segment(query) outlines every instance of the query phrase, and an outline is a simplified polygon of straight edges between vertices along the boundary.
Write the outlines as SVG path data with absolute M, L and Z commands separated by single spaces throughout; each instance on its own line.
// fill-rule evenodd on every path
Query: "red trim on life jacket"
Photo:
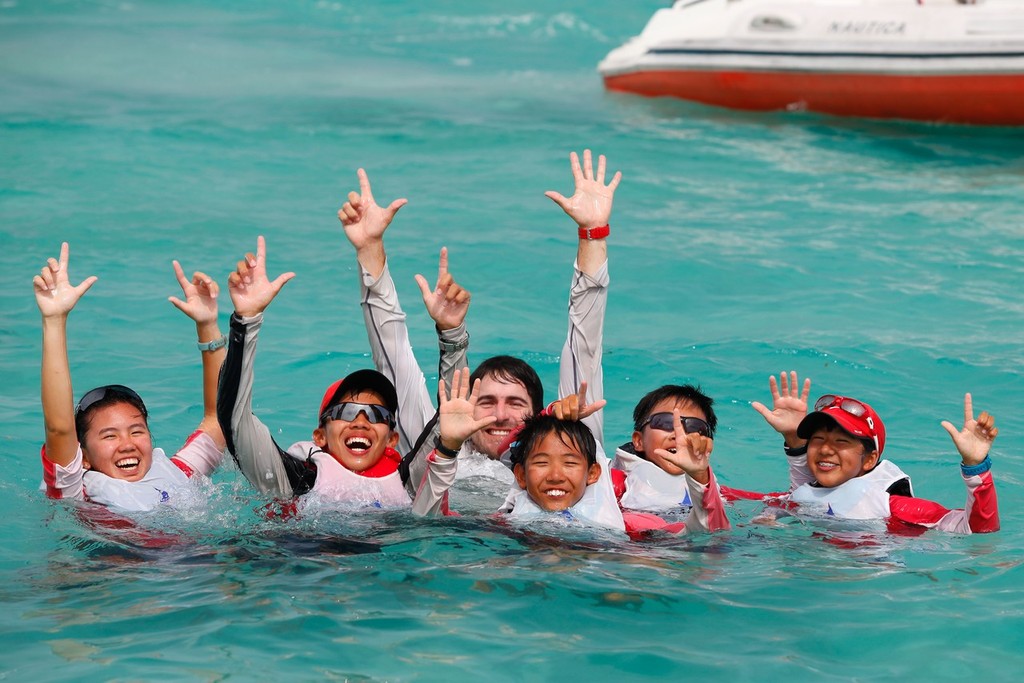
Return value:
M 615 468 L 610 468 L 610 474 L 613 486 L 614 493 L 617 501 L 621 508 L 621 499 L 627 488 L 626 483 L 627 473 L 623 470 Z
M 737 500 L 762 500 L 770 496 L 779 496 L 785 494 L 779 493 L 773 493 L 771 494 L 740 489 L 720 485 L 719 489 L 723 499 L 727 502 L 733 502 Z
M 912 524 L 934 524 L 951 511 L 937 502 L 919 498 L 896 495 L 890 495 L 889 500 L 890 512 L 892 516 L 904 522 Z
M 401 455 L 393 448 L 387 446 L 383 455 L 379 461 L 369 468 L 360 472 L 355 472 L 355 474 L 371 478 L 379 478 L 387 476 L 397 471 L 399 465 L 402 459 Z

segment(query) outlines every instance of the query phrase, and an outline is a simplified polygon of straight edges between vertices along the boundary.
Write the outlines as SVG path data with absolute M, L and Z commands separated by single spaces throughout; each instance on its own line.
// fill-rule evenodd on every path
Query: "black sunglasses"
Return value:
M 661 412 L 650 415 L 638 428 L 642 429 L 649 424 L 653 429 L 669 432 L 674 431 L 673 416 L 672 412 Z M 697 433 L 706 437 L 710 437 L 710 428 L 707 422 L 699 418 L 679 416 L 685 433 Z
M 391 429 L 396 425 L 393 413 L 385 407 L 379 405 L 350 402 L 343 402 L 331 406 L 321 414 L 321 424 L 325 423 L 330 420 L 354 421 L 360 413 L 364 414 L 369 422 L 373 424 L 381 424 L 386 423 Z

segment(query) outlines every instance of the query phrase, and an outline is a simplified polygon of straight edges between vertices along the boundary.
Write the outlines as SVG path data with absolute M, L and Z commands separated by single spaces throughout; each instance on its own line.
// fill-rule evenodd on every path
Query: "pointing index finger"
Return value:
M 177 260 L 172 260 L 172 264 L 175 272 L 176 278 L 180 286 L 184 289 L 188 285 L 188 281 L 185 276 L 184 272 L 180 264 Z
M 257 247 L 256 262 L 257 266 L 261 265 L 265 265 L 266 253 L 265 237 L 261 235 L 257 239 Z
M 357 170 L 360 186 L 360 193 L 364 200 L 372 201 L 373 197 L 370 182 L 367 174 L 364 169 L 360 168 Z
M 437 284 L 439 284 L 443 278 L 448 272 L 448 252 L 447 247 L 442 247 L 439 255 Z

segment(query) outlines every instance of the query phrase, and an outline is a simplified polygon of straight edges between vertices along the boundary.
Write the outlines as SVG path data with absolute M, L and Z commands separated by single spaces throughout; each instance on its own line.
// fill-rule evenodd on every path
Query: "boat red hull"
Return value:
M 994 75 L 977 74 L 961 75 L 898 75 L 839 73 L 671 70 L 661 70 L 605 76 L 607 89 L 649 96 L 670 96 L 728 108 L 760 111 L 795 109 L 845 116 L 929 121 L 989 125 L 1024 125 L 1024 74 Z

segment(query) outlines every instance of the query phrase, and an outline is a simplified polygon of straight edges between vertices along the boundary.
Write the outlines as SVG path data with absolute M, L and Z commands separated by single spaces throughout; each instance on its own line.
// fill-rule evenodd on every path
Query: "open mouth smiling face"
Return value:
M 471 439 L 475 447 L 490 458 L 496 459 L 501 457 L 500 448 L 513 430 L 522 424 L 524 420 L 532 414 L 532 404 L 525 386 L 518 382 L 508 381 L 501 381 L 488 374 L 481 379 L 476 407 L 474 414 L 474 420 L 493 415 L 497 418 L 496 422 L 474 434 Z
M 371 422 L 365 411 L 360 411 L 356 417 L 350 421 L 339 419 L 328 420 L 323 426 L 314 431 L 314 442 L 329 453 L 343 466 L 353 472 L 362 472 L 371 468 L 380 461 L 388 447 L 394 447 L 398 440 L 398 434 L 385 422 Z M 374 391 L 362 391 L 356 394 L 342 397 L 342 402 L 349 402 L 383 406 L 383 399 Z
M 538 506 L 547 511 L 560 511 L 572 507 L 582 498 L 588 485 L 593 484 L 600 476 L 600 465 L 588 465 L 586 456 L 574 445 L 564 443 L 557 433 L 551 432 L 539 441 L 522 463 L 515 465 L 514 472 L 518 483 Z
M 818 429 L 808 440 L 807 464 L 811 473 L 819 484 L 825 487 L 832 488 L 840 485 L 871 470 L 878 461 L 877 451 L 868 452 L 861 440 L 836 426 L 832 429 Z
M 83 455 L 90 469 L 116 479 L 128 481 L 138 481 L 145 477 L 152 465 L 152 449 L 151 436 L 145 419 L 137 408 L 127 403 L 116 403 L 95 409 L 90 417 L 89 427 L 82 442 Z

